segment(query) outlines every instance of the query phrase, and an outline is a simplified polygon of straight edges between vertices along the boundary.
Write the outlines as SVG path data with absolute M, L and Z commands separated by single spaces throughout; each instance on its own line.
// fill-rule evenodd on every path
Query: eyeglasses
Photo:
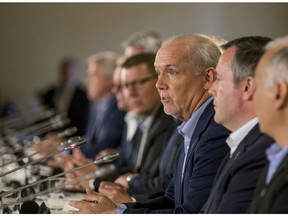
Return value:
M 134 88 L 132 89 L 138 88 L 148 81 L 158 77 L 158 76 L 156 73 L 155 75 L 145 78 L 133 81 L 133 82 L 123 84 L 122 87 L 123 88 Z

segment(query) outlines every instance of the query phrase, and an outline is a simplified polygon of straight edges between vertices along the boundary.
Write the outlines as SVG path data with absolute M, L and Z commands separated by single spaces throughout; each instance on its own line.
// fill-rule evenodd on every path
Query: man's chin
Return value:
M 219 115 L 218 117 L 216 113 L 214 116 L 214 121 L 219 124 L 223 123 L 222 122 L 220 117 L 219 119 Z
M 164 112 L 168 115 L 169 115 L 177 119 L 179 119 L 179 113 L 172 112 L 171 110 L 168 110 L 164 108 Z

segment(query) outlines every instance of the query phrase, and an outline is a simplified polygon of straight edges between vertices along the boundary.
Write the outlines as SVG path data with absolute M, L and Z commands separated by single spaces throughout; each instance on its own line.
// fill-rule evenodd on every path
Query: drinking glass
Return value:
M 20 209 L 20 203 L 19 203 L 21 196 L 21 192 L 20 190 L 16 190 L 6 194 L 1 197 L 1 214 L 18 214 Z M 3 193 L 7 192 L 5 191 L 1 192 Z
M 65 183 L 65 179 L 64 177 L 60 177 L 58 178 L 53 178 L 49 180 L 49 189 L 50 191 L 48 195 L 47 201 L 47 205 L 51 211 L 62 211 L 64 206 L 64 202 L 65 196 L 63 190 Z

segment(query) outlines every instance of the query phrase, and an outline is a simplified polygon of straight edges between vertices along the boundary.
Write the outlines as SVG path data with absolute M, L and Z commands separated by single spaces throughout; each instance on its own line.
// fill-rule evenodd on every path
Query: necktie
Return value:
M 137 172 L 137 171 L 140 167 L 142 162 L 143 155 L 145 147 L 147 135 L 147 132 L 144 127 L 144 123 L 143 125 L 145 119 L 143 118 L 139 118 L 138 120 L 138 124 L 136 132 L 134 136 L 135 138 L 135 143 L 134 143 L 137 150 L 135 153 L 136 153 L 135 164 L 134 171 Z

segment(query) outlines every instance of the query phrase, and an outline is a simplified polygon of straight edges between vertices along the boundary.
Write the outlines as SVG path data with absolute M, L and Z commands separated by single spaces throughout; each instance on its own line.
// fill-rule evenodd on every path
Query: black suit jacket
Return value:
M 174 152 L 176 152 L 181 144 L 183 144 L 183 137 L 178 132 L 177 128 L 178 124 L 175 124 L 175 128 L 166 145 L 164 145 L 164 149 L 159 152 L 159 156 L 160 160 L 159 163 L 154 163 L 151 167 L 149 173 L 138 175 L 133 178 L 129 182 L 128 193 L 133 196 L 138 195 L 142 195 L 146 194 L 147 198 L 163 195 L 173 175 L 173 165 L 175 160 L 175 156 Z
M 164 146 L 166 144 L 169 137 L 173 129 L 174 123 L 174 119 L 166 114 L 163 110 L 162 104 L 158 109 L 154 117 L 153 121 L 149 130 L 149 134 L 146 140 L 146 145 L 144 150 L 143 159 L 141 165 L 137 170 L 135 167 L 135 160 L 133 160 L 135 154 L 137 154 L 137 149 L 130 145 L 138 146 L 139 143 L 129 143 L 122 139 L 122 142 L 119 151 L 120 157 L 117 163 L 117 171 L 105 177 L 95 179 L 94 185 L 97 189 L 101 181 L 114 181 L 118 176 L 127 172 L 133 172 L 136 170 L 139 174 L 148 175 L 152 175 L 154 176 L 158 174 L 158 170 L 154 170 L 150 169 L 156 164 L 159 164 L 159 159 Z M 140 142 L 140 140 L 135 141 Z
M 269 137 L 261 133 L 260 134 L 258 123 L 245 137 L 239 145 L 231 158 L 229 153 L 222 162 L 214 182 L 212 190 L 208 200 L 202 210 L 203 213 L 245 213 L 252 199 L 254 190 L 255 190 L 258 178 L 261 172 L 267 163 L 265 151 L 274 141 Z
M 259 213 L 263 214 L 274 213 L 272 214 L 279 213 L 288 213 L 288 158 L 287 154 L 277 170 L 274 174 L 269 185 L 265 184 L 268 168 L 268 165 L 266 166 L 259 179 L 256 190 L 255 195 L 248 211 L 250 213 Z
M 149 133 L 146 140 L 146 144 L 144 150 L 143 159 L 141 164 L 139 168 L 134 167 L 134 171 L 135 171 L 142 174 L 149 174 L 154 175 L 159 172 L 156 169 L 154 174 L 152 169 L 151 169 L 155 164 L 159 164 L 160 156 L 162 152 L 164 147 L 167 143 L 170 136 L 173 130 L 174 126 L 174 119 L 173 117 L 168 115 L 164 112 L 163 106 L 161 103 L 156 114 L 154 118 L 151 126 L 148 133 Z M 137 151 L 139 150 L 138 148 Z
M 84 135 L 86 128 L 88 119 L 89 107 L 89 101 L 86 92 L 79 84 L 75 89 L 74 93 L 71 99 L 70 105 L 68 107 L 68 114 L 67 112 L 68 117 L 71 121 L 70 125 L 77 127 L 78 131 L 78 135 Z M 58 88 L 54 87 L 50 89 L 42 96 L 42 102 L 52 108 L 56 108 L 56 105 L 54 100 L 54 96 L 56 93 L 57 89 Z
M 213 102 L 210 102 L 201 115 L 192 137 L 187 157 L 183 180 L 183 185 L 181 179 L 182 173 L 183 161 L 185 156 L 184 147 L 180 148 L 175 159 L 174 175 L 166 191 L 165 195 L 152 200 L 147 203 L 131 203 L 127 204 L 128 209 L 125 210 L 124 213 L 198 213 L 206 201 L 209 195 L 213 182 L 215 176 L 222 160 L 229 150 L 225 142 L 226 139 L 230 133 L 228 130 L 214 121 L 214 115 Z

